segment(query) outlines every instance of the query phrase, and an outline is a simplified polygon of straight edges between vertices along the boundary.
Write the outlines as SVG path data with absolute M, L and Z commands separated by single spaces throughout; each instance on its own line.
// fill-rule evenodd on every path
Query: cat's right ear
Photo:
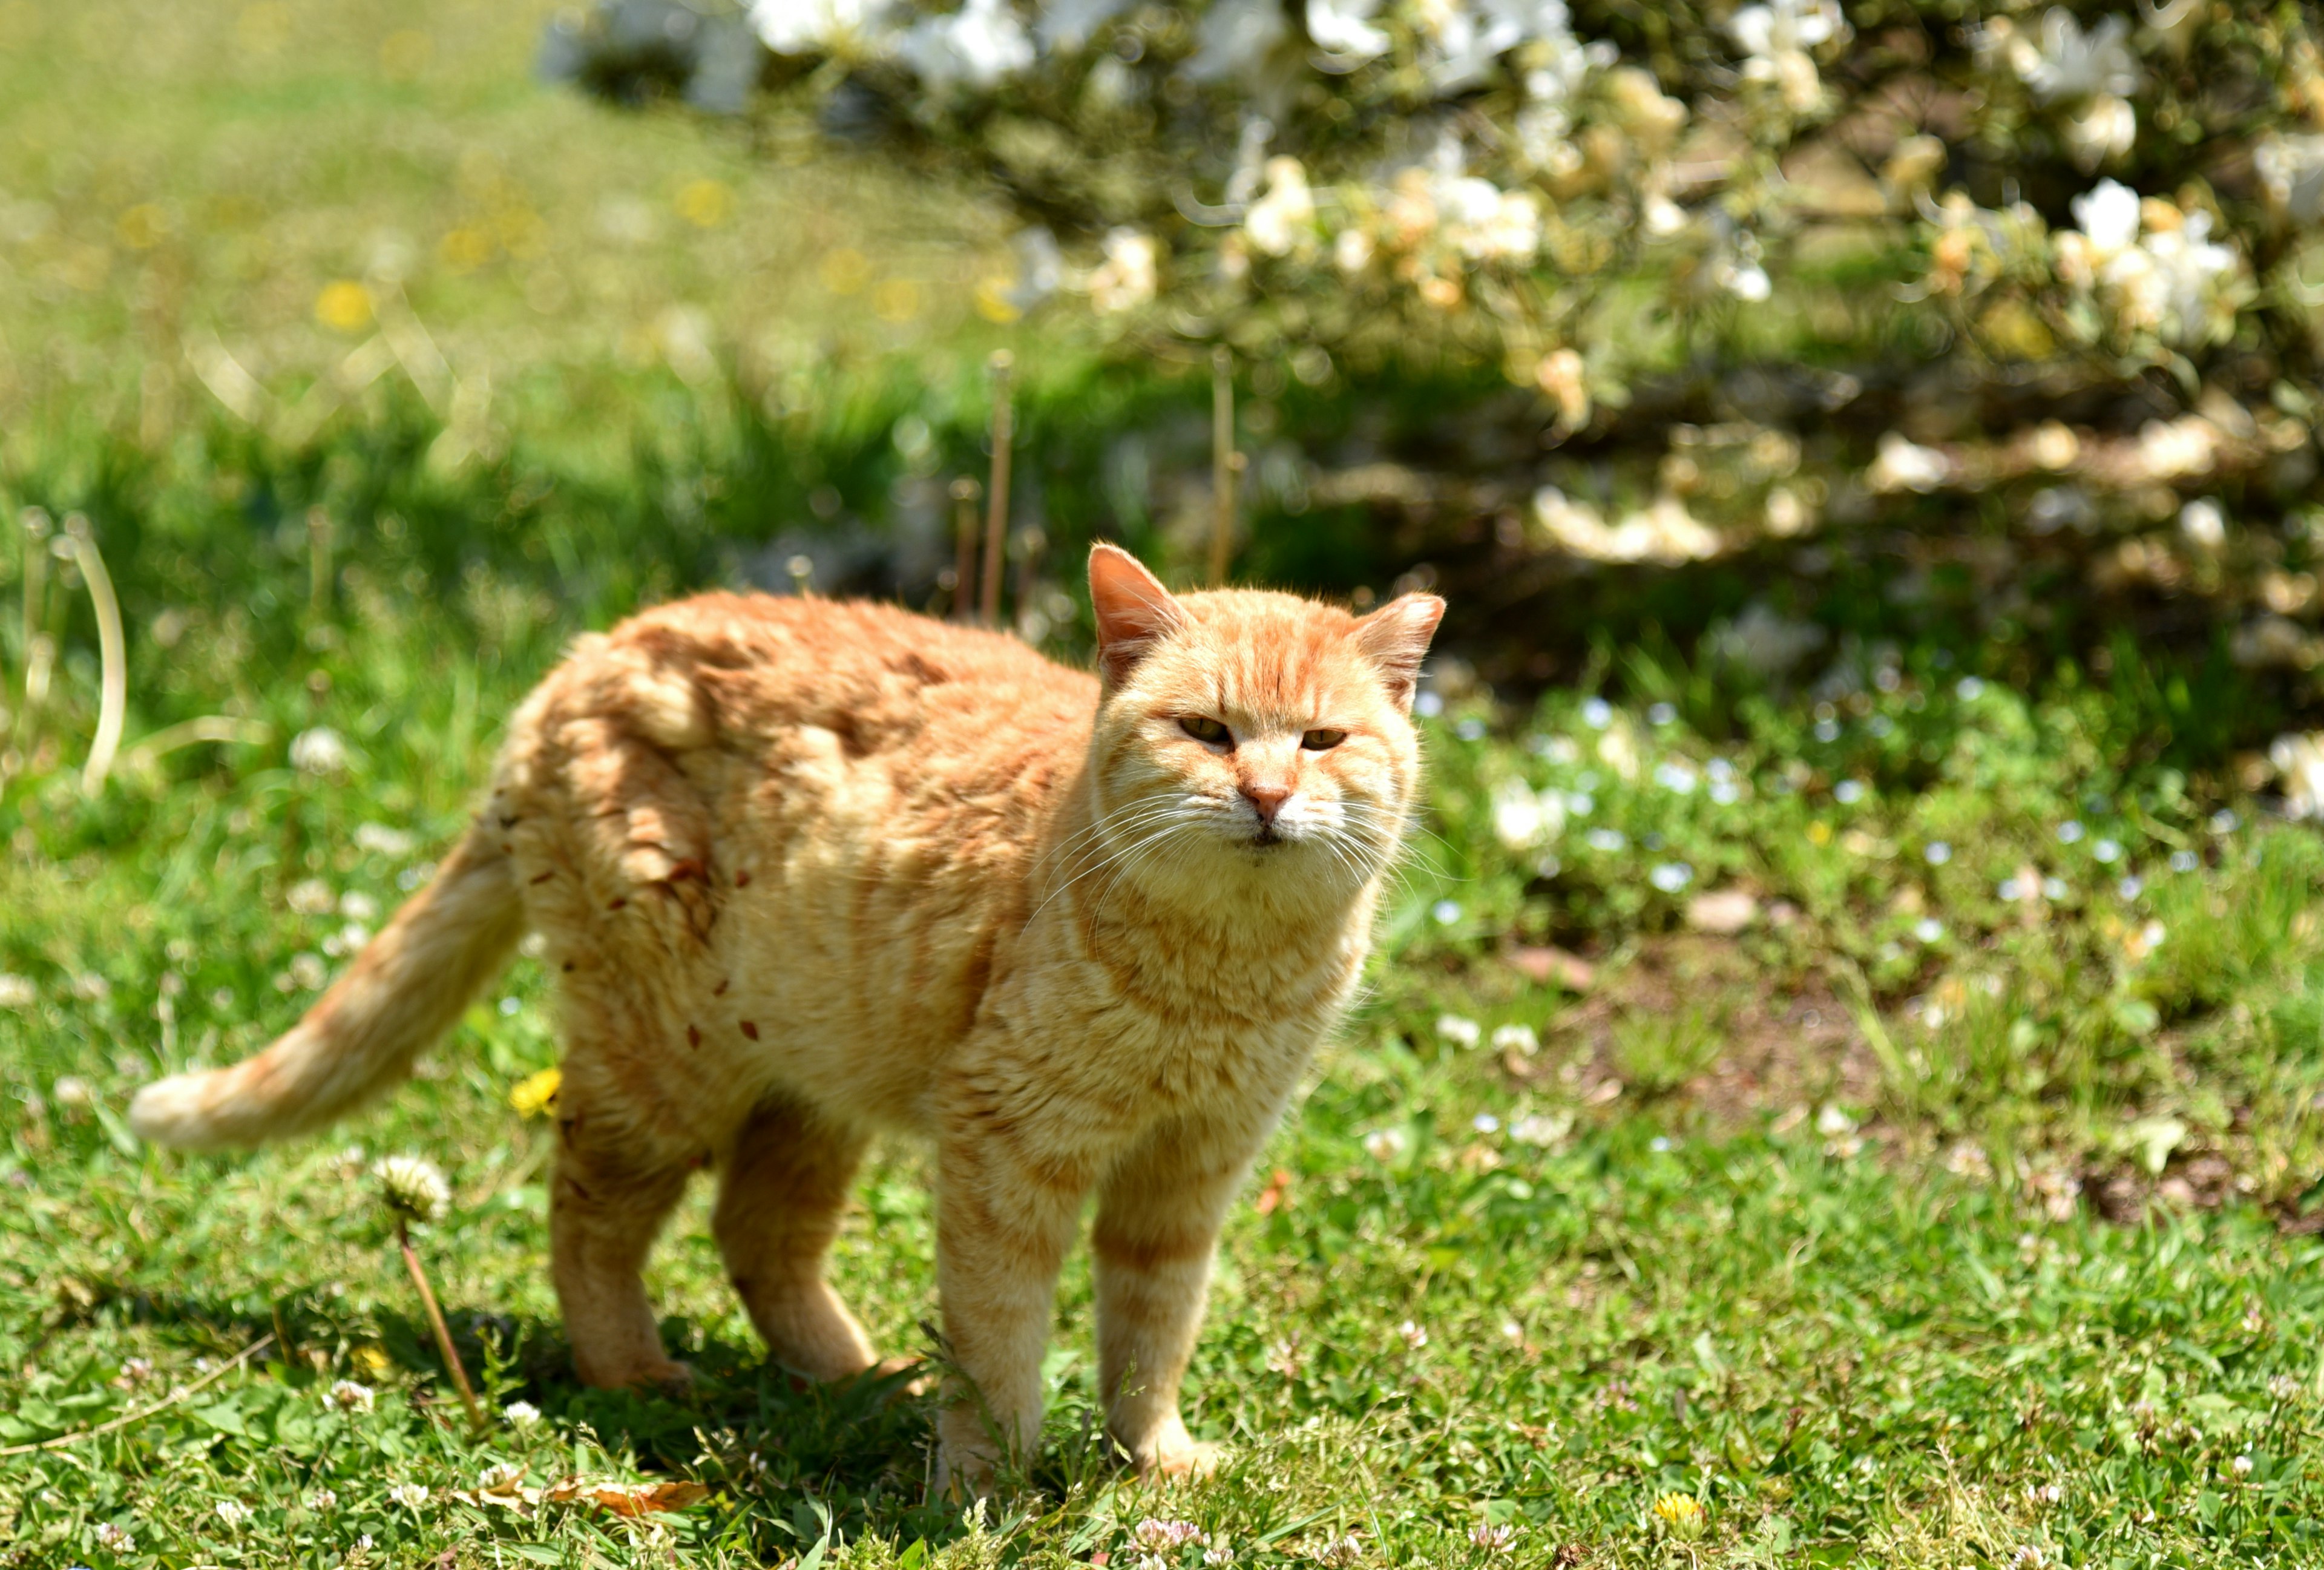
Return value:
M 1093 544 L 1089 561 L 1089 584 L 1097 634 L 1099 675 L 1107 691 L 1118 687 L 1160 641 L 1185 624 L 1185 612 L 1161 582 L 1128 552 L 1107 543 Z

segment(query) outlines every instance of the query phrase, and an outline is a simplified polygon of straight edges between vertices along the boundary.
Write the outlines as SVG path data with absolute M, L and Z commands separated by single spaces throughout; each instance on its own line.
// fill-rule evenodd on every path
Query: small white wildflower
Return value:
M 1437 901 L 1432 908 L 1431 913 L 1433 918 L 1438 924 L 1448 927 L 1460 922 L 1463 912 L 1462 905 L 1449 899 Z
M 309 878 L 295 884 L 286 892 L 285 902 L 294 913 L 305 915 L 328 914 L 337 905 L 337 897 L 327 883 L 318 878 Z
M 1863 781 L 1853 779 L 1840 780 L 1833 789 L 1833 798 L 1842 805 L 1853 805 L 1863 799 L 1868 789 Z
M 355 844 L 359 850 L 390 858 L 400 858 L 410 854 L 415 844 L 413 836 L 405 831 L 372 822 L 366 822 L 358 826 L 354 834 Z
M 347 767 L 348 754 L 345 742 L 336 731 L 328 727 L 319 726 L 300 733 L 291 741 L 289 756 L 292 766 L 301 772 L 321 776 L 339 773 Z
M 116 1555 L 125 1555 L 134 1552 L 135 1543 L 133 1534 L 115 1523 L 108 1521 L 98 1525 L 94 1535 L 97 1545 Z
M 1132 1539 L 1141 1547 L 1150 1552 L 1161 1552 L 1178 1547 L 1202 1536 L 1200 1528 L 1191 1521 L 1153 1518 L 1140 1519 L 1132 1529 Z
M 343 1379 L 335 1382 L 329 1389 L 328 1397 L 330 1403 L 343 1410 L 356 1412 L 367 1412 L 374 1409 L 376 1393 L 370 1388 L 355 1381 Z
M 1385 1164 L 1401 1156 L 1408 1147 L 1408 1137 L 1403 1129 L 1392 1127 L 1378 1130 L 1366 1136 L 1363 1141 L 1365 1150 L 1376 1160 Z
M 1491 1134 L 1499 1131 L 1501 1125 L 1499 1118 L 1490 1113 L 1479 1113 L 1472 1118 L 1471 1126 L 1474 1131 L 1482 1134 Z
M 1923 944 L 1933 944 L 1941 940 L 1945 935 L 1945 928 L 1941 921 L 1932 917 L 1926 917 L 1917 922 L 1914 928 L 1914 936 Z
M 2245 1480 L 2250 1476 L 2255 1467 L 2254 1460 L 2247 1453 L 2235 1456 L 2230 1464 L 2230 1470 L 2237 1480 Z
M 97 1099 L 94 1086 L 84 1076 L 68 1075 L 60 1077 L 51 1084 L 51 1096 L 59 1106 L 82 1111 L 93 1104 Z
M 1498 1554 L 1506 1552 L 1515 1541 L 1516 1528 L 1511 1525 L 1480 1522 L 1471 1531 L 1470 1538 L 1471 1544 L 1489 1553 Z
M 477 1487 L 480 1492 L 498 1492 L 513 1488 L 525 1473 L 526 1467 L 513 1464 L 501 1463 L 484 1468 L 479 1475 Z
M 1591 848 L 1605 853 L 1617 853 L 1626 848 L 1628 842 L 1626 835 L 1618 829 L 1599 827 L 1589 831 L 1584 838 Z
M 133 1385 L 141 1384 L 151 1380 L 153 1374 L 153 1366 L 150 1360 L 143 1357 L 132 1357 L 123 1364 L 120 1372 L 123 1379 Z
M 1425 1328 L 1410 1320 L 1405 1320 L 1398 1327 L 1398 1333 L 1409 1349 L 1418 1350 L 1427 1345 L 1429 1338 Z
M 230 1530 L 237 1530 L 250 1520 L 254 1513 L 248 1506 L 233 1500 L 221 1500 L 215 1505 L 215 1512 L 224 1525 Z
M 2052 1508 L 2062 1502 L 2063 1492 L 2060 1484 L 2052 1482 L 2027 1485 L 2026 1493 L 2030 1501 L 2042 1508 Z
M 371 896 L 357 891 L 350 891 L 340 895 L 337 905 L 339 914 L 353 922 L 369 922 L 377 917 L 379 910 L 378 902 Z
M 512 1426 L 521 1428 L 530 1427 L 540 1421 L 541 1414 L 539 1408 L 530 1402 L 520 1399 L 510 1403 L 504 1408 L 503 1416 Z
M 1328 1570 L 1345 1570 L 1360 1562 L 1363 1556 L 1363 1543 L 1357 1534 L 1351 1532 L 1342 1536 L 1327 1538 L 1310 1550 L 1310 1557 Z
M 2069 844 L 2077 843 L 2084 837 L 2085 832 L 2084 826 L 2078 820 L 2069 819 L 2060 824 L 2055 830 L 2056 836 L 2061 843 Z
M 32 1006 L 38 1000 L 38 990 L 30 978 L 18 974 L 0 973 L 0 1008 L 22 1009 Z
M 1858 1126 L 1856 1121 L 1847 1113 L 1836 1104 L 1827 1104 L 1819 1111 L 1816 1120 L 1816 1127 L 1819 1133 L 1827 1137 L 1838 1137 L 1852 1133 Z
M 1492 1033 L 1489 1042 L 1494 1049 L 1504 1052 L 1513 1051 L 1523 1057 L 1533 1057 L 1539 1049 L 1539 1039 L 1533 1028 L 1523 1023 L 1509 1023 L 1497 1027 Z
M 391 1210 L 405 1219 L 427 1223 L 438 1222 L 448 1212 L 450 1198 L 448 1185 L 438 1168 L 424 1159 L 410 1156 L 384 1158 L 373 1168 L 373 1174 L 381 1185 L 384 1201 Z
M 2118 842 L 2111 838 L 2102 837 L 2094 843 L 2091 848 L 2092 857 L 2103 864 L 2110 864 L 2119 859 L 2122 854 L 2122 847 Z
M 290 962 L 286 973 L 292 984 L 298 989 L 309 991 L 319 990 L 328 978 L 328 971 L 321 956 L 311 952 L 302 952 L 293 956 Z
M 1435 1032 L 1440 1039 L 1465 1049 L 1475 1048 L 1481 1038 L 1481 1028 L 1474 1020 L 1449 1013 L 1439 1017 L 1435 1023 Z
M 337 1510 L 339 1501 L 335 1490 L 326 1487 L 314 1490 L 308 1498 L 309 1509 L 318 1514 L 327 1514 Z
M 415 1511 L 427 1503 L 430 1492 L 426 1485 L 416 1483 L 406 1483 L 394 1486 L 388 1491 L 388 1497 L 392 1502 Z
M 1649 874 L 1650 881 L 1656 889 L 1667 893 L 1675 893 L 1688 885 L 1693 878 L 1693 869 L 1685 863 L 1663 863 L 1652 868 Z
M 1511 1137 L 1520 1142 L 1537 1147 L 1545 1147 L 1559 1143 L 1571 1131 L 1573 1122 L 1571 1114 L 1560 1117 L 1536 1113 L 1518 1119 L 1510 1128 Z

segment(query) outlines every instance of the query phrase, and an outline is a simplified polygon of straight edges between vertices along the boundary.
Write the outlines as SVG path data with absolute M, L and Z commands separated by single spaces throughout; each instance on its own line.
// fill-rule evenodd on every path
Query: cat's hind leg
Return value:
M 862 1327 L 824 1279 L 822 1268 L 866 1143 L 862 1135 L 836 1129 L 794 1104 L 774 1101 L 759 1107 L 742 1127 L 724 1173 L 712 1225 L 729 1272 L 754 1325 L 777 1362 L 818 1380 L 838 1379 L 872 1368 L 878 1360 Z
M 659 1227 L 679 1197 L 698 1156 L 659 1135 L 588 1054 L 570 1053 L 557 1104 L 559 1143 L 550 1203 L 552 1272 L 578 1375 L 586 1385 L 682 1384 L 690 1371 L 666 1354 L 641 1273 Z

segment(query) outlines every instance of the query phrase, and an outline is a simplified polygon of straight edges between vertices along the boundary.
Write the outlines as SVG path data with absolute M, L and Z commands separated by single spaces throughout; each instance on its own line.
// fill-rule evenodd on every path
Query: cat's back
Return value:
M 1094 678 L 1060 666 L 1003 633 L 951 624 L 890 605 L 812 597 L 713 593 L 652 607 L 600 635 L 583 638 L 543 688 L 547 707 L 568 716 L 603 717 L 675 754 L 710 748 L 748 753 L 770 746 L 782 753 L 810 734 L 850 760 L 910 753 L 921 767 L 977 774 L 1013 759 L 1022 768 L 1028 745 L 1078 753 L 1098 696 Z

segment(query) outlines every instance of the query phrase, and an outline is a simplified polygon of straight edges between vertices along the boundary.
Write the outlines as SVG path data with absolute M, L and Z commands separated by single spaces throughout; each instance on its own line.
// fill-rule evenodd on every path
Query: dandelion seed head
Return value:
M 373 1175 L 381 1187 L 382 1200 L 392 1213 L 406 1220 L 426 1223 L 438 1222 L 449 1211 L 450 1188 L 438 1168 L 425 1159 L 415 1156 L 395 1156 L 383 1159 L 374 1166 Z

